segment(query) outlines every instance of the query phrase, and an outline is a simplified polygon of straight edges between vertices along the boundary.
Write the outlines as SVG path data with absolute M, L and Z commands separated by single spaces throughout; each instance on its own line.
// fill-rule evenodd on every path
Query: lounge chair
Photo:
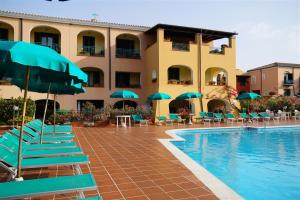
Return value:
M 239 113 L 240 117 L 239 115 L 238 121 L 242 121 L 243 124 L 245 120 L 246 122 L 249 118 L 249 116 L 245 113 Z
M 31 144 L 23 140 L 23 141 L 22 145 L 28 150 L 40 150 L 62 148 L 72 148 L 77 147 L 76 143 L 74 142 L 67 143 L 63 143 L 45 144 Z M 13 134 L 6 133 L 2 135 L 2 138 L 5 139 L 9 140 L 15 143 L 19 143 L 19 137 Z
M 166 124 L 164 125 L 173 125 L 173 121 L 172 120 L 167 118 L 168 117 L 163 116 L 159 116 L 158 118 L 157 116 L 157 120 L 158 120 L 160 124 L 162 122 Z
M 236 119 L 233 113 L 227 113 L 225 114 L 226 122 L 229 123 L 230 122 L 231 124 L 235 123 L 233 122 L 237 120 Z
M 143 119 L 141 115 L 139 114 L 133 114 L 131 115 L 134 123 L 135 125 L 135 123 L 139 123 L 140 126 L 144 126 L 142 125 L 147 126 L 148 126 L 149 120 L 147 120 Z
M 75 137 L 75 135 L 71 133 L 43 133 L 43 138 L 60 138 L 62 137 L 69 138 L 71 139 Z M 32 137 L 39 137 L 41 136 L 40 132 L 38 132 L 26 126 L 24 126 L 23 130 Z
M 224 117 L 222 113 L 213 113 L 214 119 L 213 120 L 214 122 L 218 122 L 220 125 L 221 121 L 225 118 Z
M 300 119 L 300 112 L 298 110 L 294 110 L 294 115 L 291 117 L 295 120 Z
M 209 122 L 210 124 L 211 119 L 207 117 L 207 112 L 199 112 L 199 116 L 195 118 L 196 122 L 200 121 L 205 122 Z
M 43 138 L 43 143 L 64 143 L 73 142 L 73 140 L 72 138 L 68 138 L 62 137 L 63 138 L 57 137 L 52 137 L 50 138 Z M 32 137 L 26 134 L 25 130 L 23 136 L 23 140 L 29 143 L 34 144 L 39 144 L 40 142 L 40 138 L 38 137 Z M 20 133 L 20 130 L 16 129 L 11 129 L 10 132 L 18 137 L 19 137 Z
M 54 129 L 55 131 L 55 133 L 71 133 L 72 131 L 72 127 L 62 127 L 59 125 L 55 126 L 55 130 L 54 127 L 49 127 L 46 125 L 44 125 L 44 133 L 54 133 Z M 35 130 L 36 131 L 41 132 L 42 124 L 39 124 L 41 123 L 34 121 L 32 121 L 25 124 L 25 125 Z
M 250 112 L 252 113 L 249 113 L 250 118 L 254 123 L 254 121 L 258 122 L 260 118 L 258 114 L 254 112 Z
M 31 169 L 47 167 L 66 166 L 73 166 L 77 174 L 83 174 L 79 165 L 85 164 L 89 164 L 89 162 L 88 157 L 84 155 L 79 155 L 81 156 L 62 156 L 58 157 L 42 158 L 34 158 L 22 159 L 21 165 L 21 169 Z M 10 174 L 11 175 L 7 178 L 10 180 L 15 178 L 17 170 L 17 155 L 4 146 L 0 145 L 0 166 L 7 170 Z
M 177 123 L 178 126 L 181 122 L 184 126 L 185 124 L 185 119 L 183 119 L 178 115 L 175 113 L 170 113 L 169 116 L 169 120 L 173 120 L 172 121 Z
M 266 112 L 260 112 L 259 115 L 263 120 L 264 121 L 268 121 L 269 122 L 271 118 L 269 114 Z
M 68 193 L 79 192 L 79 197 L 83 199 L 84 197 L 83 191 L 97 190 L 97 186 L 95 180 L 91 174 L 81 174 L 83 175 L 69 176 L 63 176 L 51 178 L 45 178 L 29 180 L 20 181 L 6 182 L 0 183 L 0 199 L 6 200 L 11 199 L 21 199 L 33 197 L 37 197 L 58 194 L 64 194 Z

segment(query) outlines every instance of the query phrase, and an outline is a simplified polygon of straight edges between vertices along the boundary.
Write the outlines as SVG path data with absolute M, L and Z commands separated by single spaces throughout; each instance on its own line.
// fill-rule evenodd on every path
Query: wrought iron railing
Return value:
M 84 46 L 79 48 L 78 49 L 78 55 L 87 56 L 98 56 L 103 57 L 105 55 L 104 52 L 104 48 L 100 47 L 99 49 L 99 47 L 91 46 Z
M 172 49 L 174 50 L 189 51 L 189 43 L 182 43 L 176 42 L 172 42 Z
M 129 49 L 121 48 L 117 48 L 116 51 L 116 57 L 119 58 L 126 58 L 139 59 L 140 57 L 140 50 L 138 49 Z
M 209 53 L 222 54 L 224 54 L 224 48 L 220 47 L 210 47 L 210 49 Z
M 58 52 L 59 54 L 61 51 L 60 45 L 55 43 L 49 44 L 45 44 L 41 42 L 36 42 L 34 43 L 39 45 L 48 47 Z

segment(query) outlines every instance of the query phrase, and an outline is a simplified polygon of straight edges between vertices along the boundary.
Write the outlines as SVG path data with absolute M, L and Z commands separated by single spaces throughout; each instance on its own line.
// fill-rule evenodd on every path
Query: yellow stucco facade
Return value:
M 72 96 L 62 95 L 57 98 L 61 108 L 77 110 L 79 100 L 101 100 L 104 104 L 114 104 L 117 100 L 108 98 L 111 93 L 120 89 L 128 89 L 137 93 L 141 97 L 135 101 L 139 104 L 147 104 L 147 96 L 155 92 L 163 92 L 172 96 L 172 100 L 160 101 L 160 115 L 168 115 L 170 111 L 169 105 L 177 96 L 185 92 L 199 92 L 204 95 L 202 99 L 193 100 L 193 112 L 197 115 L 202 109 L 206 112 L 209 108 L 208 104 L 213 100 L 222 101 L 229 112 L 230 104 L 227 97 L 226 86 L 236 88 L 236 42 L 235 33 L 185 27 L 180 27 L 159 24 L 152 28 L 146 27 L 104 23 L 100 22 L 65 19 L 0 11 L 0 31 L 4 30 L 8 32 L 8 40 L 21 40 L 29 42 L 36 42 L 37 33 L 47 33 L 42 39 L 51 39 L 55 35 L 55 41 L 60 53 L 68 58 L 83 69 L 90 69 L 101 72 L 101 84 L 93 84 L 86 87 L 86 93 Z M 0 85 L 0 91 L 1 97 L 6 98 L 21 96 L 20 90 L 14 86 Z M 228 38 L 228 43 L 218 49 L 214 49 L 214 40 Z M 46 99 L 46 94 L 31 93 L 28 95 L 34 100 Z M 91 47 L 87 45 L 89 39 L 95 44 Z M 125 78 L 125 83 L 118 83 Z M 156 103 L 153 103 L 157 114 Z M 85 36 L 87 42 L 83 42 Z

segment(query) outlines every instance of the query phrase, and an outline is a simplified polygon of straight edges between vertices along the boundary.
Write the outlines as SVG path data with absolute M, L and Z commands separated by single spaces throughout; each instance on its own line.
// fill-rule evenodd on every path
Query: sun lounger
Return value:
M 8 182 L 0 183 L 0 199 L 6 200 L 11 199 L 20 199 L 32 197 L 36 197 L 50 195 L 59 194 L 63 194 L 75 192 L 82 192 L 86 191 L 97 190 L 97 186 L 95 180 L 91 174 L 82 174 L 84 175 L 68 176 L 63 176 L 52 178 L 45 178 L 29 180 Z M 80 198 L 85 198 L 81 194 Z
M 67 143 L 63 143 L 45 144 L 31 144 L 23 140 L 23 142 L 22 144 L 25 149 L 26 147 L 26 150 L 39 150 L 48 149 L 65 148 L 72 148 L 77 147 L 76 143 L 74 142 Z M 6 133 L 2 135 L 2 138 L 5 139 L 9 140 L 17 144 L 19 143 L 19 139 L 16 135 L 12 134 L 10 134 L 6 132 Z
M 240 116 L 239 116 L 238 120 L 243 122 L 248 120 L 249 118 L 249 116 L 245 113 L 239 113 Z
M 53 137 L 49 138 L 43 138 L 43 143 L 64 143 L 73 142 L 73 139 L 69 138 L 61 137 Z M 32 137 L 26 134 L 23 134 L 23 140 L 30 143 L 35 144 L 41 143 L 40 142 L 40 138 Z M 19 137 L 20 133 L 20 130 L 16 129 L 13 129 L 9 130 L 10 132 L 18 137 Z
M 157 120 L 158 120 L 160 124 L 162 122 L 166 124 L 164 125 L 172 125 L 173 123 L 173 121 L 172 120 L 167 118 L 168 117 L 163 116 L 159 116 L 158 118 L 157 116 Z
M 264 121 L 268 121 L 269 122 L 271 118 L 269 114 L 266 112 L 260 112 L 259 115 L 263 120 Z
M 185 125 L 185 121 L 187 120 L 181 118 L 181 117 L 174 113 L 170 113 L 169 115 L 169 119 L 172 120 L 172 121 L 177 123 L 178 126 L 181 122 L 184 126 Z
M 79 155 L 81 156 L 65 156 L 41 158 L 34 158 L 22 159 L 21 165 L 21 169 L 32 169 L 45 167 L 62 166 L 73 166 L 78 175 L 79 174 L 83 173 L 82 172 L 79 166 L 80 165 L 85 164 L 89 164 L 89 162 L 88 157 L 84 155 Z M 4 146 L 0 145 L 0 166 L 7 170 L 10 174 L 9 179 L 13 179 L 16 175 L 17 169 L 17 155 Z
M 249 113 L 250 118 L 253 122 L 254 121 L 258 122 L 260 118 L 258 114 L 254 112 L 250 112 L 252 113 Z
M 207 112 L 199 112 L 199 116 L 195 118 L 196 120 L 196 122 L 201 121 L 210 123 L 211 119 L 207 117 Z
M 233 124 L 234 121 L 236 121 L 236 119 L 234 115 L 235 114 L 230 113 L 226 113 L 225 115 L 226 121 L 227 123 L 231 122 Z
M 72 131 L 72 127 L 61 127 L 58 125 L 56 126 L 55 127 L 55 133 L 71 133 Z M 41 132 L 42 124 L 37 124 L 37 123 L 33 121 L 34 122 L 30 122 L 26 123 L 26 126 L 31 128 L 35 130 L 36 131 Z M 54 133 L 54 127 L 50 127 L 44 126 L 44 133 Z
M 213 120 L 214 122 L 218 122 L 220 125 L 221 122 L 224 118 L 222 113 L 213 113 L 214 119 Z
M 55 125 L 55 126 L 56 127 L 60 128 L 61 127 L 68 128 L 72 128 L 72 125 L 70 124 L 65 124 L 61 125 Z M 36 123 L 42 125 L 42 121 L 40 119 L 39 119 L 32 120 Z M 54 126 L 54 125 L 43 124 L 47 127 L 54 127 Z
M 147 126 L 148 126 L 149 120 L 147 120 L 143 119 L 141 115 L 139 114 L 133 114 L 131 115 L 134 123 L 135 125 L 135 123 L 139 123 L 140 126 L 144 126 L 142 125 Z
M 46 133 L 44 134 L 43 132 L 43 138 L 55 138 L 53 137 L 57 138 L 62 137 L 69 138 L 71 139 L 75 137 L 75 135 L 71 133 Z M 24 126 L 24 132 L 25 132 L 31 136 L 34 137 L 39 137 L 41 136 L 40 132 L 38 132 L 28 127 Z

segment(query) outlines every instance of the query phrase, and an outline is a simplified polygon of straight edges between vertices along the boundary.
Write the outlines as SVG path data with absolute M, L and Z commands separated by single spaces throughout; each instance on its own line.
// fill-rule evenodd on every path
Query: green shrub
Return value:
M 13 108 L 14 106 L 18 106 L 19 107 L 19 111 L 16 111 L 15 114 L 15 118 L 18 118 L 18 116 L 22 116 L 23 98 L 19 97 L 17 98 L 6 99 L 0 98 L 0 121 L 6 123 L 10 123 L 13 118 L 13 112 L 14 114 Z M 35 103 L 33 100 L 29 99 L 28 99 L 27 103 L 26 116 L 31 117 L 33 117 L 35 113 L 36 107 L 35 108 Z

